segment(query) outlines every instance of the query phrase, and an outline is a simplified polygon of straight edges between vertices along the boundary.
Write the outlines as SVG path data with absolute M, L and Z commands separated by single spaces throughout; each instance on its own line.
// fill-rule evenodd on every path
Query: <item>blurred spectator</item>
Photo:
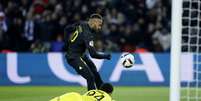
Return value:
M 64 44 L 63 40 L 61 35 L 57 35 L 57 36 L 56 40 L 51 42 L 51 51 L 54 52 L 61 52 L 63 48 Z
M 26 17 L 28 12 L 29 12 L 29 8 L 31 4 L 32 3 L 28 0 L 19 0 L 22 2 L 19 2 L 20 8 L 19 8 L 22 13 L 23 17 Z
M 42 42 L 38 40 L 32 44 L 30 48 L 31 48 L 31 52 L 35 53 L 39 53 L 48 52 L 50 50 L 50 46 L 49 43 Z
M 41 0 L 34 0 L 33 4 L 34 8 L 34 13 L 37 14 L 42 14 L 45 10 L 45 6 L 44 8 L 45 5 L 43 1 Z
M 0 25 L 1 31 L 5 32 L 9 29 L 7 27 L 6 18 L 4 12 L 1 11 L 0 14 Z
M 152 9 L 155 5 L 157 1 L 158 0 L 146 0 L 146 5 L 148 9 Z
M 12 50 L 17 51 L 25 51 L 25 46 L 26 48 L 25 44 L 27 43 L 24 43 L 23 34 L 23 30 L 24 32 L 23 27 L 23 22 L 21 18 L 14 18 L 14 20 L 12 24 L 8 27 L 8 31 L 7 34 L 8 32 L 9 41 L 9 45 Z
M 171 5 L 169 0 L 17 0 L 0 0 L 0 50 L 6 49 L 15 51 L 20 52 L 43 52 L 52 51 L 57 52 L 63 50 L 61 48 L 63 44 L 64 34 L 64 27 L 82 20 L 86 20 L 90 14 L 95 13 L 99 13 L 104 16 L 104 23 L 102 33 L 104 33 L 97 36 L 101 39 L 97 41 L 97 49 L 101 51 L 104 49 L 107 51 L 120 52 L 120 51 L 137 52 L 151 51 L 152 52 L 164 52 L 169 51 L 170 45 L 170 31 Z
M 106 15 L 107 19 L 107 22 L 111 24 L 118 24 L 118 25 L 123 23 L 125 19 L 123 14 L 119 12 L 118 12 L 116 8 L 112 8 L 112 10 L 111 11 L 107 11 L 107 15 L 106 13 L 107 17 Z
M 7 31 L 8 30 L 5 16 L 4 12 L 1 11 L 0 14 L 0 49 L 4 48 L 3 47 L 5 36 L 5 35 Z
M 33 41 L 34 39 L 34 26 L 35 26 L 33 18 L 30 12 L 27 16 L 27 18 L 25 22 L 25 24 L 24 28 L 25 26 L 24 30 L 24 34 L 25 38 L 29 41 Z
M 161 50 L 160 48 L 161 52 L 166 51 L 166 52 L 170 50 L 170 45 L 171 41 L 170 43 L 171 38 L 170 34 L 165 30 L 161 30 L 159 29 L 158 31 L 157 29 L 152 37 L 153 38 L 153 42 L 155 45 L 159 45 L 162 49 Z M 154 51 L 158 51 L 160 50 L 156 50 Z
M 115 52 L 119 52 L 120 51 L 120 47 L 115 43 L 111 42 L 113 41 L 107 40 L 107 45 L 105 49 L 107 50 L 105 51 L 112 52 L 110 51 Z

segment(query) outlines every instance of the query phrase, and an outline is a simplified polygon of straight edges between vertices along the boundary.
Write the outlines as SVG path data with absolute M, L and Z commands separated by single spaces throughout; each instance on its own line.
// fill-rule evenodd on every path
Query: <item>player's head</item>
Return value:
M 101 85 L 100 90 L 104 91 L 109 94 L 111 95 L 113 91 L 113 86 L 109 83 L 105 83 Z
M 99 14 L 92 14 L 89 19 L 88 21 L 89 25 L 93 30 L 97 31 L 101 30 L 103 22 L 103 19 L 101 15 Z

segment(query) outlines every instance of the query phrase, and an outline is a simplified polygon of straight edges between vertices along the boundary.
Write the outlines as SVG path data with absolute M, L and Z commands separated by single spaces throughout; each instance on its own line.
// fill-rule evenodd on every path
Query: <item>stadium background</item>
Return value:
M 118 101 L 168 101 L 169 85 L 169 68 L 170 34 L 171 0 L 1 0 L 0 3 L 0 65 L 0 101 L 46 101 L 55 96 L 68 92 L 74 91 L 82 93 L 86 92 L 86 88 L 79 85 L 83 85 L 83 79 L 76 75 L 72 69 L 66 64 L 62 54 L 62 50 L 64 35 L 63 29 L 66 25 L 74 23 L 78 21 L 87 19 L 88 16 L 93 13 L 101 13 L 104 17 L 104 24 L 102 32 L 97 34 L 96 47 L 98 51 L 103 51 L 112 52 L 113 57 L 111 61 L 100 61 L 94 60 L 100 69 L 100 72 L 105 81 L 110 82 L 115 85 L 115 91 L 113 95 L 114 99 Z M 118 61 L 122 52 L 133 52 L 136 57 L 136 65 L 130 69 L 122 69 Z M 184 54 L 190 60 L 186 63 L 192 66 L 193 54 Z M 68 79 L 68 74 L 73 75 L 74 80 Z M 193 78 L 187 78 L 186 80 L 190 80 Z M 58 65 L 58 67 L 53 65 Z M 191 70 L 192 68 L 187 69 Z

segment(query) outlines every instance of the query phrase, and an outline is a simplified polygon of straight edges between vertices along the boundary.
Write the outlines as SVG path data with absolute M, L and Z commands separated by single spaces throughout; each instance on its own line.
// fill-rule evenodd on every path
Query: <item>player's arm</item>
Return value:
M 76 24 L 68 25 L 64 28 L 64 33 L 67 34 L 71 33 L 71 32 L 75 31 L 76 27 L 78 24 L 79 23 L 74 23 Z
M 92 58 L 103 59 L 110 59 L 111 57 L 111 55 L 110 54 L 102 53 L 97 52 L 95 48 L 94 47 L 94 41 L 92 37 L 88 36 L 89 37 L 85 36 L 85 43 L 88 49 L 89 53 Z
M 92 46 L 92 44 L 94 44 L 94 42 L 93 41 L 89 41 L 89 43 L 88 43 L 88 50 L 89 50 L 90 55 L 92 58 L 97 58 L 97 59 L 110 59 L 111 58 L 111 55 L 109 54 L 97 52 L 96 49 L 94 48 L 94 46 Z M 91 44 L 91 45 L 90 45 Z
M 71 34 L 72 36 L 72 32 L 73 34 L 76 30 L 78 25 L 78 23 L 74 23 L 76 24 L 68 25 L 64 28 L 64 40 L 65 38 L 67 42 L 68 41 L 70 37 Z
M 63 51 L 67 51 L 69 43 L 68 43 L 71 33 L 76 30 L 76 24 L 71 24 L 73 25 L 67 25 L 64 29 L 64 42 Z

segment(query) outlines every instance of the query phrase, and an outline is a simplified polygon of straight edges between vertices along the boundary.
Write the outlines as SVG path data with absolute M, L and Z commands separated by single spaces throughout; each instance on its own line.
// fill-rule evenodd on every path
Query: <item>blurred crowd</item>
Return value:
M 98 13 L 104 16 L 104 21 L 103 30 L 99 33 L 97 33 L 96 49 L 99 51 L 122 52 L 120 51 L 130 52 L 168 52 L 170 49 L 170 32 L 171 4 L 170 0 L 0 0 L 0 49 L 2 52 L 6 51 L 29 52 L 37 53 L 48 52 L 58 52 L 62 51 L 64 36 L 64 29 L 66 25 L 72 24 L 81 21 L 86 20 L 93 13 Z

